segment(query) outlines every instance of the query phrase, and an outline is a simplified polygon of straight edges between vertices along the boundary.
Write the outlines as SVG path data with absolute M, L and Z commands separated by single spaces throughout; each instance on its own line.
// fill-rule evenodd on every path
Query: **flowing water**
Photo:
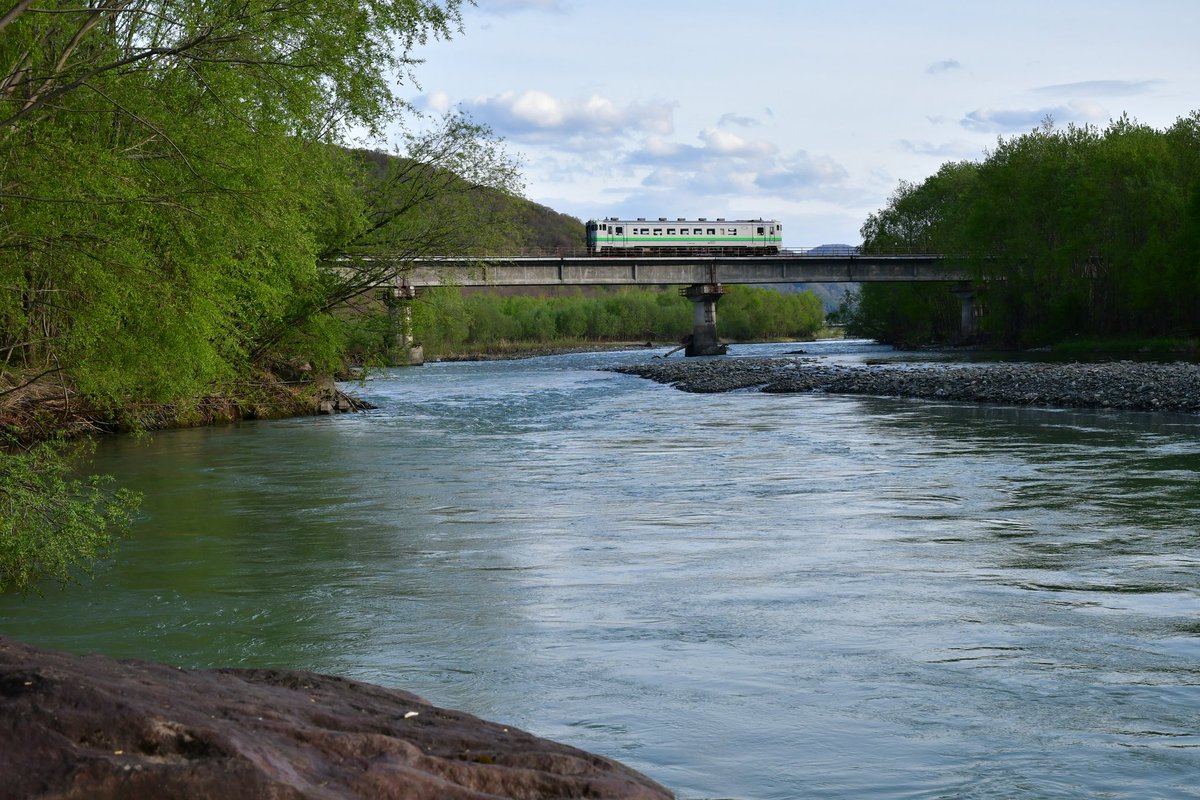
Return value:
M 197 665 L 279 666 L 339 674 L 416 691 L 425 698 L 619 759 L 688 798 L 1200 798 L 1200 417 L 969 406 L 877 398 L 741 393 L 695 395 L 596 368 L 650 358 L 649 351 L 428 366 L 381 373 L 357 391 L 379 407 L 370 413 L 159 433 L 148 440 L 104 441 L 95 466 L 146 494 L 142 519 L 115 559 L 84 584 L 38 598 L 0 597 L 0 632 L 41 646 Z M 813 355 L 850 361 L 886 354 L 866 343 L 805 344 Z M 779 352 L 794 347 L 739 348 L 740 355 Z

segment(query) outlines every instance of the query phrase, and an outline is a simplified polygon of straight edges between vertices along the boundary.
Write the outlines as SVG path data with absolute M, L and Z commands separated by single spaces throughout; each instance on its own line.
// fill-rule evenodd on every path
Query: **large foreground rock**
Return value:
M 275 670 L 184 670 L 160 664 L 49 652 L 0 637 L 0 798 L 26 798 L 239 800 L 243 798 L 436 798 L 447 800 L 491 798 L 670 798 L 670 793 L 647 778 L 612 761 L 459 712 L 434 707 L 410 693 L 312 673 Z

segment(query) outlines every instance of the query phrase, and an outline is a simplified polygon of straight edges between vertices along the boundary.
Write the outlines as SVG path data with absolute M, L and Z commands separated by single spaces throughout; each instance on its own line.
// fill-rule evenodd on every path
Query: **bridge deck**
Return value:
M 930 254 L 910 255 L 810 254 L 785 251 L 778 255 L 754 256 L 698 256 L 694 255 L 648 256 L 600 256 L 578 255 L 422 259 L 411 262 L 412 268 L 401 277 L 401 284 L 416 287 L 439 285 L 446 282 L 467 286 L 645 285 L 830 283 L 835 282 L 863 282 L 964 281 L 972 278 L 965 270 L 948 266 L 941 255 Z

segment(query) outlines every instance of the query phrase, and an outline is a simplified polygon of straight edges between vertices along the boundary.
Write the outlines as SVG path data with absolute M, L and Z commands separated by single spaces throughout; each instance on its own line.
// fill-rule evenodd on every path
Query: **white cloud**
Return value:
M 842 165 L 830 158 L 814 157 L 803 151 L 784 156 L 775 143 L 760 139 L 750 139 L 716 128 L 705 128 L 697 134 L 700 145 L 687 145 L 652 136 L 647 138 L 640 147 L 627 155 L 626 163 L 635 168 L 650 168 L 641 184 L 647 188 L 713 197 L 756 196 L 790 196 L 799 193 L 815 196 L 839 189 L 849 175 Z
M 612 136 L 641 133 L 670 134 L 674 126 L 673 116 L 677 103 L 665 101 L 634 103 L 621 107 L 606 97 L 594 94 L 582 98 L 562 99 L 543 91 L 530 89 L 521 92 L 509 91 L 490 97 L 481 97 L 461 103 L 461 108 L 474 118 L 489 125 L 500 135 L 518 141 L 525 140 L 547 142 L 556 137 L 565 140 L 569 137 Z
M 716 163 L 734 160 L 769 160 L 778 153 L 777 145 L 763 140 L 749 140 L 730 132 L 714 128 L 705 128 L 696 135 L 701 145 L 687 145 L 654 136 L 647 137 L 639 148 L 632 151 L 625 157 L 628 163 L 640 165 L 662 166 L 667 165 L 683 170 L 697 170 L 708 169 Z
M 727 113 L 722 115 L 717 124 L 718 128 L 735 127 L 755 127 L 762 124 L 760 121 L 752 117 L 731 113 Z M 769 109 L 766 113 L 770 114 Z
M 930 74 L 937 74 L 957 70 L 962 68 L 961 63 L 953 58 L 932 63 L 925 71 Z
M 476 5 L 482 12 L 502 17 L 527 11 L 557 13 L 566 13 L 570 7 L 561 0 L 476 0 Z
M 511 118 L 534 128 L 541 129 L 561 127 L 564 119 L 564 108 L 560 103 L 548 94 L 538 91 L 527 91 L 517 95 L 509 93 L 499 99 L 506 106 Z
M 777 152 L 777 148 L 774 144 L 764 141 L 749 141 L 733 133 L 715 128 L 705 128 L 699 135 L 706 151 L 726 156 L 734 156 L 748 158 L 770 157 Z
M 977 132 L 1010 132 L 1025 131 L 1039 126 L 1043 120 L 1050 118 L 1056 125 L 1070 122 L 1081 123 L 1094 123 L 1104 121 L 1109 116 L 1103 106 L 1093 103 L 1071 103 L 1064 106 L 1045 107 L 1033 109 L 1002 109 L 986 108 L 973 111 L 966 115 L 960 122 L 963 128 Z
M 978 145 L 961 139 L 935 144 L 926 140 L 915 140 L 903 139 L 898 141 L 897 145 L 901 151 L 918 155 L 930 156 L 944 159 L 949 158 L 958 160 L 982 157 L 982 153 Z
M 1038 87 L 1033 90 L 1038 93 L 1066 96 L 1127 96 L 1145 94 L 1153 91 L 1161 82 L 1156 80 L 1141 80 L 1137 81 L 1115 80 L 1093 80 L 1086 81 Z
M 452 105 L 451 99 L 447 93 L 439 90 L 422 96 L 418 104 L 426 110 L 438 115 L 443 115 L 451 109 Z
M 771 166 L 761 171 L 755 178 L 755 185 L 764 191 L 773 192 L 823 189 L 841 184 L 848 176 L 847 170 L 839 163 L 829 157 L 812 157 L 803 150 L 791 156 L 781 159 Z

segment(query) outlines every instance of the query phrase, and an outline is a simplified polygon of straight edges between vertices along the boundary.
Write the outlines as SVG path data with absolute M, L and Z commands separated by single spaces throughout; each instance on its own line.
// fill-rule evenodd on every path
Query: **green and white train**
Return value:
M 690 220 L 681 218 L 671 221 L 666 218 L 626 220 L 607 218 L 602 220 L 589 220 L 586 224 L 587 248 L 589 253 L 600 255 L 691 255 L 696 254 L 725 255 L 763 255 L 780 253 L 782 239 L 782 224 L 776 220 L 735 220 L 699 218 Z

